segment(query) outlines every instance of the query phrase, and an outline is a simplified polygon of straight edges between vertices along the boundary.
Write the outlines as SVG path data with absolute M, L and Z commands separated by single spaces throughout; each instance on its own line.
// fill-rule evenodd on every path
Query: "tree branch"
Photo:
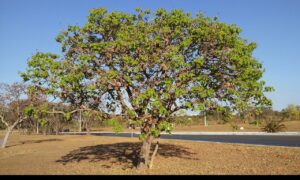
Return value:
M 4 123 L 8 128 L 9 126 L 9 124 L 4 120 L 4 116 L 2 115 L 0 115 L 1 122 Z

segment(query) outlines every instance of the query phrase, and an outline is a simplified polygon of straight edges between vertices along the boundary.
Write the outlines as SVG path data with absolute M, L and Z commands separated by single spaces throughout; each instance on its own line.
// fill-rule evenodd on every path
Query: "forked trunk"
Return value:
M 143 142 L 140 153 L 140 158 L 138 167 L 139 169 L 148 168 L 150 163 L 151 143 L 152 145 L 153 137 L 152 135 L 148 135 Z
M 11 133 L 17 124 L 21 123 L 24 119 L 20 119 L 14 123 L 14 124 L 10 126 L 7 122 L 5 122 L 3 117 L 1 118 L 2 122 L 4 122 L 7 127 L 7 130 L 3 141 L 1 145 L 1 148 L 5 148 L 9 137 Z

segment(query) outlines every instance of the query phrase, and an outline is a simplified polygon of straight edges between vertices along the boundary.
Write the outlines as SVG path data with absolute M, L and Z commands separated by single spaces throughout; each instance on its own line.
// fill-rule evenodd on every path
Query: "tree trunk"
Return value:
M 90 135 L 90 128 L 91 130 L 90 126 L 91 127 L 89 123 L 89 121 L 87 121 L 85 127 L 86 127 L 87 135 Z
M 80 112 L 79 117 L 79 132 L 82 132 L 82 114 L 80 109 L 79 114 Z
M 148 135 L 143 142 L 140 153 L 140 158 L 138 168 L 142 169 L 145 168 L 149 167 L 149 163 L 150 163 L 149 159 L 151 150 L 151 145 L 153 140 L 153 136 L 152 135 Z
M 7 122 L 5 122 L 3 117 L 1 117 L 1 121 L 4 122 L 7 127 L 7 129 L 6 134 L 2 143 L 1 148 L 5 148 L 8 140 L 9 136 L 15 127 L 17 125 L 23 121 L 25 119 L 20 118 L 22 119 L 17 120 L 14 124 L 10 126 Z
M 2 143 L 1 148 L 5 148 L 10 134 L 11 134 L 12 130 L 12 127 L 7 127 L 6 133 Z
M 157 153 L 159 145 L 159 142 L 157 141 L 155 148 L 151 157 L 151 162 L 150 160 L 149 168 L 151 169 L 153 166 L 154 159 Z
M 39 125 L 37 121 L 36 128 L 36 134 L 39 134 Z
M 55 130 L 55 134 L 58 135 L 59 133 L 59 124 L 58 126 L 59 121 L 58 123 L 59 120 L 56 120 Z
M 207 121 L 206 112 L 204 110 L 204 123 L 205 127 L 209 126 L 207 125 Z

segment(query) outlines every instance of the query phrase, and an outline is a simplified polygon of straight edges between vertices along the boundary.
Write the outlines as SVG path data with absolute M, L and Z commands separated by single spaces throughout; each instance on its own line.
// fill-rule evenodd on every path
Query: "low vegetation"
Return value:
M 273 119 L 269 119 L 267 120 L 266 120 L 264 125 L 262 129 L 263 131 L 271 133 L 278 132 L 282 131 L 286 129 L 286 127 L 283 123 L 283 120 Z

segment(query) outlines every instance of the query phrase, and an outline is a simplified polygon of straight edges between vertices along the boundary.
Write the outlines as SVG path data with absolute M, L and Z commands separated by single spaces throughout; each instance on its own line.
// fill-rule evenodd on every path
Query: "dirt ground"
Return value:
M 137 154 L 141 143 L 135 138 L 120 138 L 110 137 L 61 135 L 57 136 L 29 135 L 18 135 L 18 133 L 14 133 L 11 138 L 7 148 L 0 150 L 0 174 L 28 174 L 33 175 L 70 174 L 229 174 L 233 175 L 244 174 L 300 174 L 300 148 L 271 147 L 263 146 L 241 145 L 214 143 L 182 141 L 172 140 L 160 140 L 160 145 L 153 169 L 140 171 L 134 168 L 137 162 Z M 0 137 L 2 139 L 3 133 Z

